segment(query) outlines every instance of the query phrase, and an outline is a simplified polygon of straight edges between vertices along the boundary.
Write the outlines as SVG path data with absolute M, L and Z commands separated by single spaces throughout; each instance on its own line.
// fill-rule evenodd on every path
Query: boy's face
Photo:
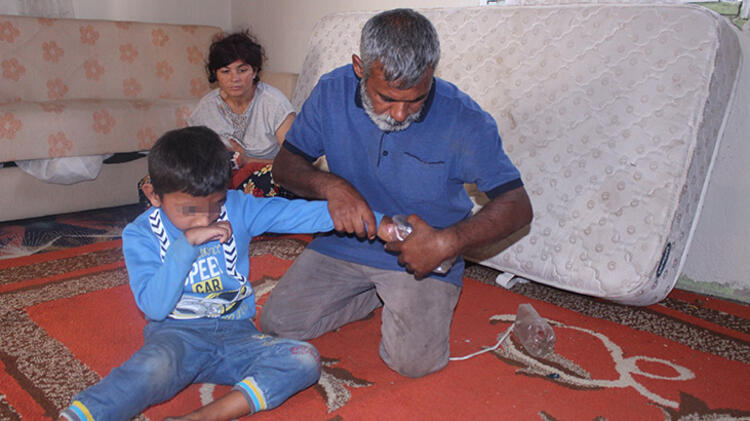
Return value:
M 152 205 L 156 207 L 160 207 L 167 216 L 174 226 L 184 232 L 189 229 L 209 226 L 217 220 L 221 212 L 221 208 L 226 200 L 226 191 L 224 190 L 215 192 L 207 196 L 200 197 L 191 195 L 183 192 L 175 192 L 169 193 L 159 196 L 151 190 L 150 194 L 144 190 Z

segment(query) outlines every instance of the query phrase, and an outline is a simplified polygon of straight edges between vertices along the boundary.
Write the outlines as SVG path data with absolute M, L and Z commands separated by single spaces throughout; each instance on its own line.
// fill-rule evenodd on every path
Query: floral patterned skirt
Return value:
M 272 164 L 256 163 L 250 163 L 233 172 L 232 178 L 230 184 L 230 188 L 242 190 L 246 193 L 251 194 L 257 197 L 271 197 L 278 196 L 288 198 L 296 198 L 294 194 L 276 184 L 273 179 L 272 174 Z

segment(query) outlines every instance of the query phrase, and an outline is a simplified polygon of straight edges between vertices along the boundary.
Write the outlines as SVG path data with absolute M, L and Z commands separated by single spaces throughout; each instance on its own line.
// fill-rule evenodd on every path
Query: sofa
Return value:
M 521 0 L 519 5 L 422 9 L 440 34 L 442 57 L 435 75 L 451 82 L 470 95 L 497 120 L 505 150 L 520 169 L 534 209 L 534 222 L 506 240 L 466 254 L 467 259 L 500 270 L 496 283 L 510 288 L 516 281 L 532 281 L 571 291 L 633 305 L 648 305 L 662 300 L 676 284 L 687 254 L 719 144 L 730 112 L 740 71 L 741 53 L 736 30 L 722 17 L 698 5 L 636 2 Z M 351 61 L 351 54 L 358 51 L 360 29 L 373 12 L 344 12 L 323 17 L 314 28 L 291 103 L 298 109 L 322 74 Z M 467 190 L 479 211 L 487 199 L 468 183 Z
M 4 221 L 137 203 L 137 182 L 146 172 L 146 161 L 140 153 L 148 150 L 163 132 L 186 125 L 186 119 L 200 98 L 212 88 L 208 84 L 204 68 L 207 51 L 212 39 L 222 29 L 211 26 L 191 26 L 98 20 L 52 19 L 17 16 L 0 16 L 0 196 L 4 199 L 0 211 L 0 221 Z M 17 162 L 30 160 L 35 163 L 61 162 L 81 166 L 77 157 L 100 158 L 100 169 L 93 168 L 91 180 L 62 184 L 37 179 L 19 168 Z M 295 74 L 266 74 L 262 78 L 290 95 L 297 78 Z

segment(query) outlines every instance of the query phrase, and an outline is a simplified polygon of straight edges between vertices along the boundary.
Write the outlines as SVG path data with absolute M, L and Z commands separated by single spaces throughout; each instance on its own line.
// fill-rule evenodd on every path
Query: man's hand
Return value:
M 317 169 L 303 157 L 282 147 L 273 162 L 273 177 L 278 184 L 301 196 L 311 199 L 320 199 L 328 201 L 328 209 L 334 224 L 335 230 L 356 235 L 361 238 L 375 239 L 376 230 L 376 220 L 369 206 L 363 197 L 352 185 L 342 178 L 329 172 Z
M 225 244 L 232 236 L 232 229 L 230 223 L 227 221 L 218 221 L 204 227 L 191 228 L 183 232 L 188 242 L 193 246 L 206 243 L 212 241 L 218 241 Z
M 343 181 L 326 189 L 326 199 L 328 202 L 328 209 L 334 223 L 334 227 L 336 231 L 354 234 L 361 238 L 374 239 L 376 234 L 376 221 L 373 213 L 368 204 L 358 191 L 348 183 L 342 180 Z
M 417 215 L 409 215 L 407 220 L 412 226 L 412 233 L 403 241 L 391 241 L 385 244 L 386 250 L 399 253 L 398 262 L 406 267 L 407 271 L 413 273 L 416 279 L 422 279 L 430 273 L 445 260 L 455 257 L 458 253 L 457 240 L 453 229 L 436 230 L 429 225 Z

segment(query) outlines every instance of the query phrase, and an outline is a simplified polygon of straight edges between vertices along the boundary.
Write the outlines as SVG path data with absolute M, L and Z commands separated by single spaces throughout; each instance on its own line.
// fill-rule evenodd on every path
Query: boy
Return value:
M 157 141 L 147 159 L 152 184 L 144 185 L 144 192 L 153 206 L 128 225 L 123 232 L 123 252 L 135 301 L 148 320 L 144 333 L 144 345 L 126 362 L 97 384 L 78 394 L 71 405 L 61 413 L 60 420 L 123 420 L 132 418 L 151 405 L 168 400 L 191 383 L 205 382 L 235 385 L 227 395 L 179 419 L 227 420 L 278 406 L 292 395 L 317 381 L 320 374 L 319 354 L 313 346 L 304 342 L 278 338 L 260 333 L 252 322 L 255 312 L 254 292 L 246 277 L 249 272 L 249 245 L 252 237 L 266 232 L 299 233 L 330 231 L 335 228 L 325 202 L 255 197 L 226 189 L 230 176 L 229 153 L 216 134 L 206 127 L 189 127 L 168 132 Z

